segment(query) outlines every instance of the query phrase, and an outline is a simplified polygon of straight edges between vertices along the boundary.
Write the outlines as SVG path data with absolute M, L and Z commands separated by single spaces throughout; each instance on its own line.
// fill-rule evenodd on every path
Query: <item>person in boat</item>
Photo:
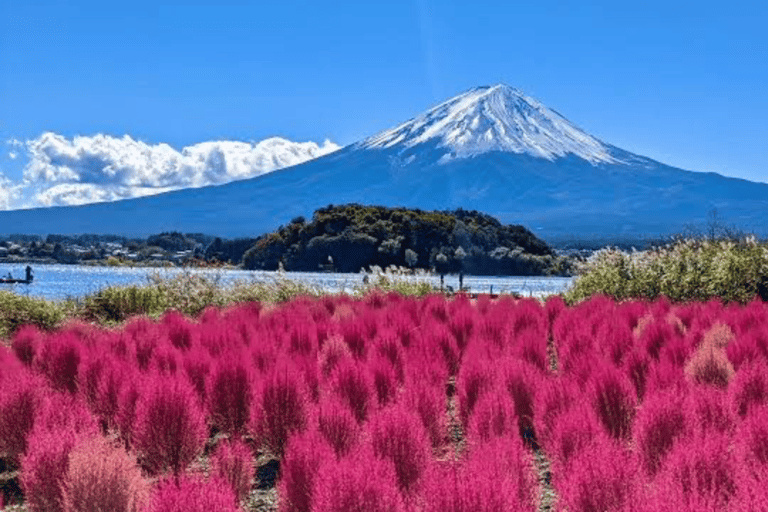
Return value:
M 31 266 L 28 265 L 26 268 L 26 281 L 31 282 L 34 276 L 33 275 L 33 274 Z
M 6 277 L 7 280 L 11 280 L 13 279 L 12 276 L 11 272 L 9 272 Z

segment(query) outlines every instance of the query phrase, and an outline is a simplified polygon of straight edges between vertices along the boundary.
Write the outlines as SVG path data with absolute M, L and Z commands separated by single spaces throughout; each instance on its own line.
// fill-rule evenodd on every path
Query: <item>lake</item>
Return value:
M 207 275 L 224 283 L 239 280 L 273 280 L 278 272 L 262 271 L 165 268 L 96 267 L 77 265 L 42 265 L 33 265 L 34 281 L 30 284 L 0 284 L 0 290 L 10 290 L 20 295 L 56 300 L 68 298 L 81 298 L 108 286 L 138 284 L 147 284 L 149 274 L 156 273 L 168 277 L 185 272 Z M 489 293 L 518 293 L 524 296 L 543 296 L 564 291 L 572 284 L 573 278 L 557 277 L 526 277 L 464 276 L 464 286 L 470 288 L 472 292 Z M 282 275 L 287 278 L 305 282 L 331 292 L 345 291 L 350 292 L 363 281 L 363 274 L 314 273 L 310 272 L 287 272 Z M 0 276 L 5 276 L 10 272 L 17 278 L 23 277 L 26 264 L 0 264 Z M 445 285 L 458 289 L 458 275 L 446 275 Z M 439 276 L 412 276 L 408 278 L 439 284 Z

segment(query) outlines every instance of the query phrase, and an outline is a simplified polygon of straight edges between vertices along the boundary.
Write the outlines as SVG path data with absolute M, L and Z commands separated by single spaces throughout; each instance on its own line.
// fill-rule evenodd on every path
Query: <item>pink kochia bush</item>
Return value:
M 219 361 L 208 380 L 208 390 L 206 395 L 212 423 L 222 431 L 234 436 L 243 433 L 248 423 L 250 416 L 250 409 L 253 397 L 254 378 L 248 366 L 242 362 L 243 358 L 236 355 L 230 357 L 220 357 Z
M 307 427 L 308 415 L 308 400 L 306 390 L 301 377 L 295 369 L 288 362 L 284 362 L 265 377 L 252 410 L 252 429 L 257 439 L 273 453 L 277 458 L 281 458 L 284 452 L 285 446 L 292 434 L 303 431 Z
M 17 460 L 27 450 L 27 438 L 34 425 L 36 416 L 40 407 L 44 388 L 43 381 L 21 367 L 9 375 L 4 380 L 0 380 L 0 452 L 12 460 Z
M 116 446 L 99 435 L 80 442 L 70 453 L 67 471 L 63 484 L 63 508 L 65 512 L 85 512 L 98 511 L 123 512 L 139 512 L 143 511 L 149 497 L 150 485 L 143 477 L 134 457 L 130 455 L 121 447 Z
M 345 458 L 328 466 L 323 466 L 319 469 L 314 486 L 311 512 L 402 512 L 406 510 L 403 498 L 399 490 L 394 467 L 391 461 L 378 458 L 372 454 L 370 448 L 366 447 Z
M 237 503 L 243 500 L 248 496 L 253 478 L 253 456 L 249 446 L 239 439 L 222 442 L 218 445 L 212 455 L 211 460 L 212 475 L 229 484 L 233 490 Z
M 424 512 L 509 512 L 528 511 L 532 512 L 536 510 L 536 492 L 530 458 L 523 448 L 519 439 L 501 439 L 473 448 L 466 460 L 446 462 L 433 462 L 425 476 L 424 490 L 422 500 Z
M 570 308 L 556 297 L 543 306 L 534 300 L 477 300 L 431 296 L 420 300 L 376 293 L 359 301 L 348 297 L 304 298 L 262 309 L 258 304 L 222 310 L 210 307 L 195 320 L 169 312 L 159 323 L 145 317 L 133 319 L 120 331 L 77 324 L 50 334 L 24 327 L 11 340 L 9 349 L 0 346 L 0 457 L 16 469 L 29 511 L 132 510 L 143 512 L 236 510 L 252 487 L 255 451 L 280 459 L 277 502 L 280 511 L 341 512 L 408 510 L 430 512 L 536 510 L 535 459 L 542 451 L 549 460 L 557 510 L 765 510 L 768 479 L 768 308 L 760 301 L 744 307 L 716 302 L 676 305 L 667 300 L 617 302 L 600 296 Z M 190 473 L 207 452 L 209 478 Z M 148 497 L 145 482 L 158 478 Z
M 674 446 L 677 441 L 686 434 L 687 420 L 681 397 L 674 392 L 658 393 L 645 401 L 640 410 L 635 427 L 634 437 L 637 445 L 637 451 L 643 468 L 649 476 L 655 475 L 660 468 L 667 454 Z
M 207 428 L 204 415 L 196 394 L 188 382 L 179 378 L 160 377 L 155 376 L 146 388 L 145 395 L 141 396 L 136 406 L 136 428 L 134 440 L 143 464 L 151 473 L 157 474 L 169 469 L 178 477 L 202 451 L 207 437 Z
M 291 438 L 287 445 L 285 456 L 280 468 L 279 495 L 279 512 L 302 512 L 312 510 L 315 492 L 315 485 L 320 468 L 324 466 L 332 471 L 335 459 L 333 451 L 324 438 L 316 430 L 308 430 Z
M 316 418 L 318 431 L 322 435 L 324 439 L 334 451 L 337 458 L 347 455 L 357 442 L 360 434 L 360 428 L 358 422 L 352 414 L 348 407 L 344 406 L 336 397 L 331 396 L 321 400 L 316 410 Z
M 234 493 L 227 483 L 218 479 L 205 480 L 199 476 L 184 475 L 178 478 L 169 478 L 158 483 L 151 498 L 150 504 L 144 512 L 239 512 Z
M 430 445 L 423 426 L 419 418 L 398 404 L 391 407 L 381 410 L 370 420 L 369 431 L 373 452 L 378 458 L 393 462 L 397 478 L 398 484 L 403 494 L 407 495 L 417 490 L 430 458 Z
M 573 457 L 569 465 L 569 470 L 556 472 L 553 477 L 555 488 L 559 495 L 560 509 L 573 512 L 610 511 L 623 510 L 637 501 L 640 490 L 640 483 L 637 477 L 637 470 L 630 453 L 607 437 L 598 437 L 596 441 Z

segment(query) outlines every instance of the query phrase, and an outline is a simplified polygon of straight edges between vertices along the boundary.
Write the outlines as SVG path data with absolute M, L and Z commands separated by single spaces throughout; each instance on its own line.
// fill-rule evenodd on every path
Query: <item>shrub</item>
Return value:
M 677 505 L 686 510 L 699 509 L 727 510 L 739 493 L 739 481 L 746 481 L 733 452 L 729 447 L 730 442 L 727 436 L 712 434 L 705 437 L 690 437 L 682 440 L 671 450 L 663 467 L 656 480 L 657 491 L 663 501 Z
M 397 477 L 398 484 L 402 492 L 407 495 L 413 493 L 418 487 L 431 455 L 426 433 L 420 420 L 401 405 L 395 405 L 384 409 L 371 419 L 369 429 L 373 451 L 376 456 L 383 459 L 392 461 Z
M 73 393 L 77 390 L 78 380 L 78 370 L 81 359 L 81 351 L 79 341 L 72 335 L 68 333 L 60 333 L 50 337 L 41 349 L 36 361 L 38 367 L 51 384 L 54 389 Z
M 356 419 L 348 407 L 344 405 L 335 397 L 331 397 L 321 400 L 317 409 L 317 417 L 318 431 L 334 451 L 337 459 L 347 455 L 357 442 L 360 428 Z
M 571 381 L 561 378 L 546 380 L 536 396 L 534 421 L 535 430 L 538 441 L 546 446 L 551 445 L 553 430 L 562 414 L 579 401 L 580 391 Z
M 746 464 L 748 469 L 753 475 L 758 480 L 765 484 L 768 477 L 768 407 L 762 406 L 754 410 L 739 426 L 735 437 L 741 458 Z
M 648 475 L 652 476 L 657 473 L 666 455 L 673 447 L 676 442 L 687 433 L 687 423 L 682 400 L 675 392 L 668 392 L 652 396 L 644 402 L 639 412 L 634 430 L 634 436 L 641 465 Z
M 331 375 L 331 389 L 351 411 L 360 424 L 365 421 L 374 405 L 375 396 L 372 383 L 367 370 L 358 363 L 352 360 L 343 360 L 337 367 Z
M 166 479 L 159 482 L 154 491 L 147 512 L 240 512 L 235 502 L 235 495 L 228 483 L 217 479 L 205 480 L 199 476 L 191 476 L 183 475 L 173 479 Z
M 136 429 L 134 435 L 135 446 L 141 455 L 141 461 L 151 473 L 156 474 L 168 469 L 177 476 L 183 472 L 193 459 L 201 453 L 207 438 L 207 429 L 203 412 L 192 387 L 187 382 L 177 378 L 168 378 L 154 377 L 136 405 Z
M 244 500 L 249 494 L 253 478 L 253 457 L 250 448 L 242 440 L 237 439 L 219 443 L 212 455 L 211 460 L 212 475 L 218 479 L 228 483 L 234 492 L 237 502 Z
M 641 298 L 654 299 L 664 294 L 674 301 L 705 300 L 716 296 L 725 301 L 747 303 L 760 293 L 765 294 L 764 285 L 767 276 L 765 246 L 750 241 L 705 241 L 693 239 L 681 239 L 667 246 L 630 254 L 613 249 L 600 251 L 591 258 L 566 296 L 568 302 L 578 301 L 597 293 L 602 293 L 618 299 Z
M 331 449 L 322 437 L 315 430 L 309 430 L 292 437 L 287 444 L 285 456 L 280 469 L 279 494 L 279 512 L 302 512 L 312 510 L 314 499 L 314 490 L 320 467 L 335 458 Z
M 463 364 L 456 379 L 456 383 L 458 394 L 458 403 L 460 420 L 465 427 L 467 427 L 472 414 L 473 409 L 480 398 L 492 385 L 496 377 L 494 368 L 490 362 L 476 352 L 481 349 L 476 345 L 472 345 L 468 350 Z
M 28 441 L 28 448 L 21 460 L 21 468 L 20 481 L 27 507 L 33 512 L 64 512 L 64 506 L 62 489 L 64 481 L 68 471 L 69 457 L 70 452 L 80 438 L 72 429 L 35 429 Z
M 447 426 L 447 416 L 446 412 L 447 402 L 444 389 L 444 385 L 439 387 L 431 383 L 427 377 L 410 376 L 406 384 L 401 401 L 407 407 L 418 415 L 427 434 L 433 449 L 437 449 L 445 443 L 448 431 Z
M 27 450 L 27 438 L 32 430 L 41 404 L 44 384 L 29 372 L 18 370 L 0 383 L 0 452 L 15 462 Z
M 573 458 L 579 456 L 582 452 L 591 450 L 591 444 L 603 441 L 602 437 L 608 437 L 596 416 L 593 409 L 586 404 L 579 403 L 560 414 L 552 428 L 550 435 L 546 438 L 545 451 L 555 467 L 555 472 L 561 472 L 566 473 L 570 472 L 569 465 Z
M 247 426 L 250 416 L 250 410 L 253 399 L 253 377 L 248 367 L 238 357 L 221 357 L 208 378 L 208 389 L 206 397 L 212 423 L 222 431 L 232 436 L 242 434 Z
M 568 474 L 554 473 L 554 485 L 559 497 L 559 508 L 573 512 L 602 511 L 617 511 L 625 509 L 628 505 L 636 503 L 640 484 L 637 479 L 636 470 L 630 454 L 610 440 L 606 439 L 593 443 L 590 447 L 574 455 L 570 462 Z
M 467 460 L 434 463 L 426 474 L 423 496 L 423 512 L 511 512 L 536 510 L 536 498 L 533 477 L 533 469 L 518 439 L 499 439 L 489 444 L 474 447 Z
M 27 366 L 31 366 L 44 341 L 44 334 L 36 326 L 30 325 L 25 325 L 20 327 L 13 337 L 11 343 L 12 349 L 17 358 Z
M 340 361 L 348 357 L 352 357 L 352 353 L 342 337 L 337 335 L 331 335 L 324 343 L 319 353 L 319 366 L 323 377 L 329 377 Z
M 293 369 L 285 365 L 281 365 L 273 370 L 270 375 L 265 378 L 255 402 L 251 409 L 251 423 L 254 434 L 276 457 L 281 458 L 284 452 L 285 445 L 292 434 L 303 431 L 307 427 L 308 415 L 308 399 L 306 395 L 306 391 L 300 378 Z
M 314 497 L 311 512 L 403 512 L 405 508 L 397 484 L 393 463 L 376 458 L 367 450 L 362 450 L 352 456 L 341 459 L 332 468 L 320 467 L 314 486 Z
M 750 409 L 756 406 L 768 404 L 768 365 L 764 359 L 761 358 L 742 366 L 729 386 L 728 392 L 733 409 L 739 416 L 743 418 L 749 413 Z
M 388 360 L 381 356 L 374 356 L 373 360 L 369 364 L 369 369 L 373 382 L 379 407 L 383 407 L 387 405 L 395 399 L 397 391 L 397 377 L 391 364 Z
M 686 418 L 691 422 L 694 435 L 706 436 L 711 433 L 732 434 L 736 424 L 736 417 L 735 412 L 731 410 L 727 403 L 727 396 L 724 391 L 708 387 L 699 387 L 686 394 L 684 406 Z
M 511 359 L 502 362 L 502 375 L 503 383 L 513 401 L 518 423 L 519 435 L 527 444 L 532 445 L 536 442 L 536 435 L 534 427 L 534 405 L 536 401 L 536 394 L 544 382 L 544 377 L 536 368 L 522 361 Z
M 725 389 L 734 374 L 734 369 L 727 357 L 723 349 L 713 344 L 703 342 L 685 366 L 685 372 L 689 379 L 697 383 L 707 384 L 718 388 Z
M 499 386 L 495 386 L 478 399 L 468 426 L 468 439 L 473 443 L 486 443 L 495 438 L 517 436 L 519 428 L 512 401 L 506 390 Z
M 70 451 L 67 472 L 63 484 L 63 511 L 70 512 L 110 511 L 119 512 L 142 512 L 149 498 L 149 484 L 143 478 L 134 458 L 123 449 L 112 444 L 99 435 L 80 443 Z
M 608 433 L 615 439 L 629 439 L 635 414 L 636 398 L 635 391 L 627 378 L 617 370 L 611 367 L 607 367 L 596 371 L 591 384 L 592 402 L 598 417 Z

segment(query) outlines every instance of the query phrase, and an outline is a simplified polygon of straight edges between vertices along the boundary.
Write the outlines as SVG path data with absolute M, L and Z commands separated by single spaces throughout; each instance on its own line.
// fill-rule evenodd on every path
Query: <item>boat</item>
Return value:
M 28 279 L 4 278 L 0 278 L 0 284 L 30 284 L 32 281 L 32 279 L 26 280 Z
M 31 284 L 34 278 L 31 266 L 26 266 L 26 277 L 22 279 L 20 278 L 13 278 L 9 272 L 6 277 L 0 277 L 0 284 Z

